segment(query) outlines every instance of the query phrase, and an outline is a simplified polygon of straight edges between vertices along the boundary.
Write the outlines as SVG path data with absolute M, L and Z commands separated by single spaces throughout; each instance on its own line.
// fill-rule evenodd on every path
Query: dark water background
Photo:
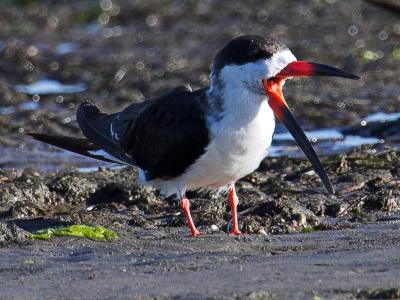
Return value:
M 189 83 L 195 89 L 209 84 L 208 74 L 213 57 L 218 50 L 232 38 L 242 34 L 268 35 L 283 41 L 289 46 L 298 59 L 314 61 L 334 65 L 364 76 L 362 81 L 325 78 L 297 79 L 287 83 L 284 92 L 296 116 L 321 154 L 344 152 L 361 145 L 373 152 L 388 145 L 398 145 L 400 138 L 399 104 L 400 98 L 399 76 L 400 58 L 400 16 L 396 11 L 375 6 L 366 1 L 309 0 L 305 1 L 154 1 L 111 0 L 51 1 L 20 0 L 0 2 L 0 137 L 0 167 L 52 169 L 75 166 L 84 167 L 97 166 L 98 162 L 82 158 L 29 140 L 22 133 L 29 131 L 74 135 L 80 134 L 75 117 L 76 106 L 83 100 L 87 99 L 99 105 L 103 110 L 111 112 L 121 109 L 130 102 L 138 102 L 166 91 L 178 85 Z M 282 126 L 278 126 L 271 155 L 302 155 Z

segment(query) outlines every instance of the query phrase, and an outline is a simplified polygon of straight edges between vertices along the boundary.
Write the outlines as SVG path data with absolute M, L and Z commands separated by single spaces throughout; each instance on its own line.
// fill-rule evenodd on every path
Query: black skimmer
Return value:
M 77 112 L 77 120 L 85 138 L 80 138 L 31 133 L 29 135 L 40 141 L 93 158 L 138 167 L 141 181 L 158 189 L 166 196 L 176 194 L 180 197 L 180 205 L 184 212 L 193 237 L 199 235 L 191 217 L 188 200 L 185 195 L 186 191 L 203 187 L 216 188 L 227 187 L 232 216 L 232 234 L 241 234 L 238 224 L 237 213 L 238 198 L 235 189 L 235 182 L 255 170 L 266 156 L 271 143 L 275 125 L 275 116 L 282 121 L 307 156 L 329 193 L 334 193 L 334 189 L 330 181 L 309 141 L 287 105 L 282 93 L 282 88 L 286 79 L 299 76 L 333 76 L 354 79 L 361 79 L 357 75 L 326 65 L 297 60 L 290 50 L 283 43 L 271 38 L 251 35 L 236 37 L 219 51 L 213 63 L 210 78 L 210 86 L 194 91 L 189 87 L 178 87 L 162 95 L 140 103 L 131 104 L 120 112 L 111 114 L 103 113 L 93 104 L 85 102 L 80 105 Z

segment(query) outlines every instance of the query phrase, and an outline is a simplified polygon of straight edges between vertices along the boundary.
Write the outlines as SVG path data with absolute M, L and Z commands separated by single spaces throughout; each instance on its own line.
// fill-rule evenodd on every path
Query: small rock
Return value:
M 332 217 L 337 217 L 341 211 L 342 209 L 342 207 L 340 203 L 332 203 L 327 205 L 326 204 L 325 214 Z
M 213 224 L 212 226 L 211 224 L 211 230 L 215 232 L 218 231 L 219 231 L 219 229 L 217 225 Z
M 324 216 L 325 212 L 325 207 L 322 201 L 315 201 L 313 202 L 308 204 L 307 207 L 309 209 L 316 215 L 319 216 Z
M 142 206 L 153 205 L 157 204 L 157 198 L 155 194 L 154 193 L 154 189 L 148 186 L 142 186 L 138 184 L 137 184 L 131 188 L 130 193 L 130 203 L 136 205 L 140 207 Z
M 265 230 L 263 226 L 261 226 L 262 218 L 257 216 L 248 216 L 242 219 L 242 223 L 243 231 L 247 233 L 253 234 L 253 233 L 257 234 L 260 230 L 260 229 L 264 229 Z
M 307 222 L 307 221 L 306 217 L 304 213 L 298 213 L 295 218 L 295 222 L 296 221 L 298 226 L 304 226 Z
M 51 181 L 48 186 L 50 190 L 55 192 L 61 196 L 67 203 L 77 204 L 87 200 L 92 193 L 94 193 L 97 188 L 97 183 L 89 180 L 85 178 L 72 175 L 66 175 L 64 176 L 60 176 Z
M 141 215 L 137 214 L 139 215 L 133 215 L 131 219 L 130 219 L 128 223 L 130 226 L 147 227 L 151 226 L 152 224 L 153 223 L 147 220 Z
M 265 300 L 273 298 L 271 297 L 273 296 L 269 293 L 265 291 L 261 290 L 257 291 L 254 291 L 249 294 L 248 293 L 248 298 L 254 300 Z
M 360 291 L 357 295 L 357 298 L 374 299 L 399 299 L 400 297 L 400 288 L 388 288 L 386 289 L 364 289 Z
M 18 227 L 13 223 L 8 222 L 0 221 L 0 246 L 5 246 L 12 243 L 19 243 L 24 241 L 28 238 L 26 232 Z
M 366 184 L 371 191 L 374 192 L 375 192 L 381 189 L 384 189 L 386 184 L 391 181 L 390 180 L 390 179 L 378 176 L 378 177 L 375 178 L 367 182 Z
M 130 194 L 128 189 L 121 184 L 113 182 L 111 182 L 102 187 L 97 190 L 88 198 L 87 204 L 92 205 L 106 204 L 115 203 L 128 203 L 130 200 Z
M 257 234 L 265 236 L 269 236 L 268 235 L 264 228 L 259 228 L 258 232 L 257 233 Z

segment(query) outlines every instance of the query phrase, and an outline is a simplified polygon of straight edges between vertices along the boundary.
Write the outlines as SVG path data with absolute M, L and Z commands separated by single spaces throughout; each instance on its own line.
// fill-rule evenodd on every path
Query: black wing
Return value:
M 204 89 L 193 92 L 185 87 L 179 87 L 159 97 L 137 104 L 132 104 L 119 113 L 109 115 L 101 112 L 93 105 L 87 102 L 81 104 L 77 113 L 77 119 L 84 135 L 92 142 L 117 159 L 139 167 L 145 172 L 147 180 L 158 178 L 168 179 L 178 176 L 200 156 L 204 153 L 209 141 L 206 119 L 206 112 L 207 106 Z
M 193 92 L 187 88 L 180 87 L 156 99 L 150 104 L 144 108 L 122 137 L 120 143 L 122 150 L 129 155 L 140 168 L 145 171 L 147 180 L 158 178 L 166 179 L 175 177 L 181 174 L 203 154 L 209 142 L 208 130 L 206 123 L 206 114 L 207 106 L 204 89 Z

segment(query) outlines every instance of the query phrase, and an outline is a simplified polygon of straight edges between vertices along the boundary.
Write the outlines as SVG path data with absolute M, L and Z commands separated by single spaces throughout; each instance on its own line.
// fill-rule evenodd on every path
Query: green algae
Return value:
M 314 231 L 314 228 L 310 225 L 303 225 L 301 228 L 301 233 L 310 233 Z
M 115 232 L 100 225 L 95 226 L 76 224 L 65 227 L 49 228 L 39 230 L 33 233 L 29 233 L 29 237 L 32 239 L 47 239 L 52 237 L 67 236 L 80 237 L 94 239 L 92 240 L 108 241 L 116 239 L 118 237 Z

